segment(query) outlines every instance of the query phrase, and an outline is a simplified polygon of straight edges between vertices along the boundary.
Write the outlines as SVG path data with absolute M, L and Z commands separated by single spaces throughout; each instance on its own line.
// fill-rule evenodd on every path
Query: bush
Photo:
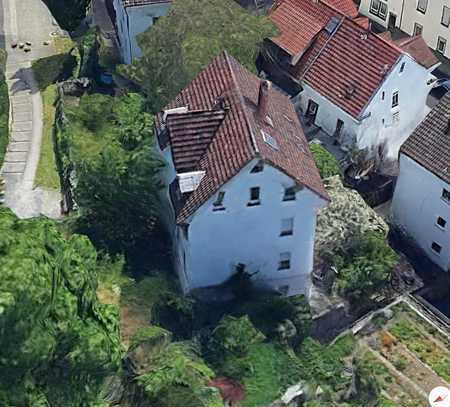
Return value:
M 33 72 L 39 88 L 40 90 L 44 90 L 50 85 L 60 81 L 68 80 L 72 75 L 77 64 L 77 60 L 76 57 L 70 54 L 58 54 L 36 60 L 32 65 Z
M 343 268 L 339 271 L 337 286 L 339 293 L 355 303 L 363 301 L 366 302 L 375 293 L 385 286 L 388 282 L 393 268 L 398 260 L 398 256 L 387 243 L 383 234 L 374 232 L 370 232 L 363 236 L 361 238 L 354 248 L 343 254 L 341 258 L 337 257 L 335 262 L 343 264 Z
M 323 147 L 319 144 L 311 143 L 309 147 L 317 166 L 320 174 L 323 179 L 333 176 L 342 174 L 339 164 L 336 158 Z

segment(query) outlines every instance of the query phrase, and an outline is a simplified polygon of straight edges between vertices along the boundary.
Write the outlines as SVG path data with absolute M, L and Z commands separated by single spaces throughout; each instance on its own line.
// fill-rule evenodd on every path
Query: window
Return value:
M 450 8 L 446 6 L 443 6 L 442 18 L 441 19 L 441 24 L 445 26 L 445 27 L 449 27 L 450 23 Z
M 296 194 L 295 187 L 288 187 L 290 188 L 285 188 L 284 192 L 283 201 L 292 201 L 296 199 Z
M 443 38 L 439 36 L 438 38 L 437 47 L 437 51 L 443 54 L 445 53 L 446 45 L 446 40 Z
M 406 63 L 404 61 L 401 65 L 400 69 L 400 73 L 403 73 L 405 68 Z
M 250 200 L 248 204 L 248 206 L 255 206 L 260 204 L 260 188 L 258 187 L 253 187 L 251 188 L 250 189 Z
M 264 165 L 263 161 L 259 161 L 253 168 L 250 172 L 253 173 L 258 173 L 263 171 Z
M 441 198 L 448 204 L 450 204 L 450 191 L 446 189 L 443 189 Z
M 437 222 L 436 222 L 439 227 L 443 228 L 447 227 L 446 226 L 447 221 L 441 217 L 440 216 L 437 218 Z
M 394 108 L 398 106 L 399 104 L 399 93 L 398 91 L 394 91 L 392 95 L 392 108 Z
M 400 120 L 400 112 L 394 112 L 392 116 L 392 120 L 393 124 L 395 124 L 399 122 Z
M 294 222 L 294 218 L 285 218 L 287 219 L 282 219 L 281 223 L 281 227 L 280 236 L 289 236 L 293 235 Z
M 213 210 L 215 211 L 224 210 L 223 201 L 224 201 L 225 193 L 224 191 L 220 191 L 217 196 L 216 200 L 213 204 Z
M 427 9 L 428 1 L 429 0 L 418 0 L 417 6 L 417 10 L 423 13 L 425 13 Z
M 440 254 L 442 249 L 442 248 L 438 243 L 434 242 L 433 242 L 431 247 L 432 249 L 436 254 Z
M 385 20 L 387 16 L 387 5 L 388 4 L 383 1 L 379 0 L 371 0 L 370 11 L 370 13 L 376 16 L 377 16 L 383 20 Z
M 382 100 L 385 100 L 385 93 L 383 90 L 382 95 Z
M 278 266 L 278 270 L 285 270 L 290 269 L 291 255 L 291 253 L 287 252 L 285 252 L 280 254 L 279 264 Z
M 414 30 L 413 32 L 414 36 L 421 35 L 422 35 L 423 31 L 423 26 L 421 24 L 415 23 L 414 26 Z

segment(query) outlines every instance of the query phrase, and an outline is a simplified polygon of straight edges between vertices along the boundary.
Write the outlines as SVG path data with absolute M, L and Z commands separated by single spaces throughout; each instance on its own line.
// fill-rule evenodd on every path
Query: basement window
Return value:
M 434 253 L 439 254 L 440 254 L 442 249 L 441 245 L 437 244 L 439 243 L 433 242 L 431 247 Z
M 290 269 L 291 263 L 291 253 L 289 252 L 285 252 L 280 254 L 280 257 L 278 266 L 278 270 L 286 270 Z
M 447 221 L 441 217 L 440 216 L 437 218 L 437 222 L 436 222 L 439 227 L 444 229 L 446 226 Z

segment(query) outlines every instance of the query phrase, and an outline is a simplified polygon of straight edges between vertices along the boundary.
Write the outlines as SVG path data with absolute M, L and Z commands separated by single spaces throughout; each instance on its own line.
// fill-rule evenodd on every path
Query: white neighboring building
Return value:
M 108 0 L 113 2 L 116 15 L 116 19 L 115 24 L 119 43 L 120 51 L 122 59 L 125 64 L 130 64 L 134 58 L 141 56 L 141 52 L 137 43 L 136 37 L 140 34 L 144 32 L 156 22 L 158 18 L 167 14 L 170 7 L 170 0 Z
M 392 207 L 393 221 L 415 240 L 433 262 L 440 266 L 444 271 L 450 271 L 450 92 L 444 97 L 402 146 L 400 152 L 400 173 L 395 190 Z
M 241 263 L 249 273 L 256 273 L 253 278 L 258 283 L 287 295 L 304 294 L 309 290 L 312 267 L 317 209 L 327 206 L 328 198 L 293 106 L 289 99 L 249 72 L 230 56 L 225 51 L 196 77 L 157 118 L 158 147 L 167 164 L 163 180 L 168 187 L 163 194 L 165 222 L 173 241 L 174 264 L 179 276 L 184 293 L 196 288 L 218 285 L 229 279 Z
M 431 72 L 440 64 L 420 36 L 396 41 L 384 36 L 377 35 L 369 31 L 367 19 L 359 17 L 355 7 L 345 1 L 341 1 L 342 10 L 336 0 L 332 5 L 330 0 L 279 0 L 270 13 L 270 17 L 279 29 L 280 35 L 267 41 L 263 56 L 262 68 L 274 82 L 292 95 L 296 105 L 305 117 L 307 125 L 317 125 L 347 148 L 370 149 L 386 144 L 388 157 L 397 157 L 400 145 L 428 113 L 426 102 L 434 77 Z
M 445 57 L 450 58 L 450 0 L 361 0 L 359 11 L 364 15 L 382 26 L 386 28 L 398 28 L 403 31 L 412 36 L 421 34 L 428 46 L 444 55 Z

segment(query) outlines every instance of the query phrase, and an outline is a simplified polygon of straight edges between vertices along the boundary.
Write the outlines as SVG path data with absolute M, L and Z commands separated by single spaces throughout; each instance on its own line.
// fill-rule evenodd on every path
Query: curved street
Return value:
M 39 160 L 43 126 L 43 111 L 41 95 L 35 81 L 31 66 L 32 61 L 53 54 L 53 45 L 44 45 L 45 41 L 51 40 L 51 33 L 59 30 L 47 8 L 41 0 L 1 0 L 5 50 L 8 54 L 6 68 L 6 74 L 10 99 L 10 138 L 5 160 L 0 172 L 6 182 L 5 204 L 13 210 L 18 217 L 26 218 L 43 215 L 53 218 L 60 218 L 60 191 L 49 191 L 34 187 L 34 182 Z M 31 42 L 31 51 L 27 53 L 18 47 L 12 48 L 10 44 Z M 39 25 L 33 22 L 39 21 Z

